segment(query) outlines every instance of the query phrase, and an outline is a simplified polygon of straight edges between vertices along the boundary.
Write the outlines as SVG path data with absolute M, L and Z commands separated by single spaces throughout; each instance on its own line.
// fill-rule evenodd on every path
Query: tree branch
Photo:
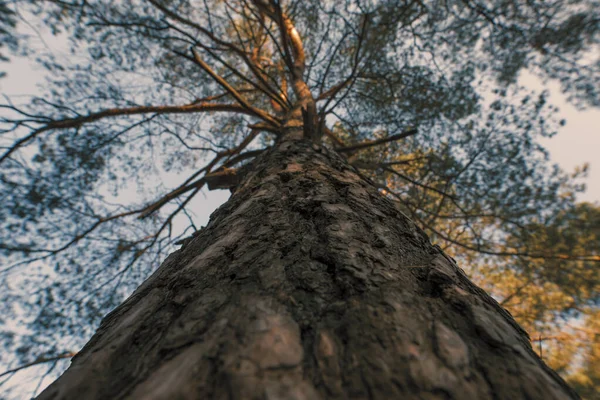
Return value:
M 216 171 L 205 175 L 204 179 L 208 186 L 209 190 L 223 189 L 227 189 L 233 187 L 237 185 L 239 181 L 239 176 L 236 169 L 223 167 Z
M 75 357 L 76 352 L 69 352 L 60 355 L 49 357 L 41 357 L 32 362 L 28 363 L 22 365 L 8 370 L 2 373 L 0 373 L 0 377 L 17 372 L 24 369 L 37 365 L 50 362 L 56 361 L 62 359 Z
M 236 46 L 232 43 L 223 40 L 214 35 L 214 33 L 198 24 L 193 22 L 170 10 L 155 0 L 150 0 L 148 1 L 170 18 L 198 30 L 215 43 L 226 48 L 241 57 L 253 74 L 257 77 L 261 84 L 262 85 L 258 85 L 244 77 L 244 79 L 250 81 L 252 85 L 258 88 L 276 101 L 278 101 L 277 93 L 263 77 L 258 67 L 252 61 L 244 50 Z
M 323 126 L 323 133 L 339 146 L 339 148 L 343 148 L 345 147 L 345 143 L 329 129 L 325 126 Z
M 364 149 L 365 148 L 371 147 L 402 139 L 414 135 L 419 131 L 416 129 L 410 129 L 410 130 L 394 135 L 384 138 L 371 141 L 367 141 L 362 143 L 350 146 L 336 148 L 336 151 L 342 153 L 346 153 Z
M 242 153 L 232 158 L 223 164 L 224 167 L 230 167 L 236 164 L 249 158 L 252 158 L 257 156 L 265 151 L 267 149 L 259 149 L 257 150 L 253 150 Z
M 251 133 L 237 146 L 235 148 L 219 152 L 213 160 L 207 165 L 193 174 L 183 183 L 178 187 L 143 209 L 137 219 L 144 219 L 158 210 L 172 200 L 193 189 L 201 189 L 208 181 L 206 179 L 211 172 L 212 168 L 214 168 L 222 158 L 229 156 L 230 158 L 246 148 L 259 133 L 258 129 L 253 129 Z M 202 172 L 206 173 L 203 177 L 194 181 Z M 222 166 L 227 168 L 229 160 Z
M 310 89 L 304 80 L 304 74 L 306 67 L 306 63 L 304 47 L 301 38 L 289 16 L 284 14 L 278 1 L 252 0 L 256 7 L 278 25 L 282 39 L 284 50 L 285 60 L 292 78 L 293 88 L 301 107 L 306 108 L 309 114 L 316 117 L 317 114 L 315 102 L 312 96 Z M 305 131 L 311 131 L 316 132 L 316 120 L 310 120 L 308 128 L 305 125 Z M 288 41 L 291 46 L 291 52 L 288 43 Z
M 0 163 L 7 159 L 12 153 L 44 132 L 57 129 L 61 129 L 76 128 L 88 123 L 94 122 L 105 118 L 112 117 L 135 115 L 151 113 L 162 114 L 185 113 L 208 112 L 212 111 L 219 112 L 231 112 L 248 114 L 255 116 L 253 112 L 236 104 L 227 104 L 197 103 L 195 102 L 190 104 L 177 106 L 143 106 L 127 108 L 117 108 L 109 109 L 79 117 L 54 120 L 37 129 L 33 130 L 30 134 L 16 141 L 11 148 L 6 151 L 0 158 Z
M 437 193 L 445 197 L 447 197 L 451 199 L 457 199 L 453 196 L 443 191 L 416 181 L 415 180 L 400 173 L 392 168 L 386 167 L 381 168 L 385 171 L 389 172 L 413 184 L 421 187 L 427 190 L 429 190 Z
M 593 255 L 587 256 L 580 256 L 573 257 L 562 254 L 549 254 L 551 255 L 536 254 L 514 251 L 516 252 L 498 251 L 498 252 L 471 246 L 452 239 L 435 229 L 429 225 L 425 224 L 426 227 L 446 241 L 459 246 L 468 250 L 494 256 L 507 256 L 516 257 L 514 256 L 538 259 L 554 259 L 568 261 L 575 261 L 600 262 L 600 256 Z M 419 221 L 424 222 L 420 218 Z
M 264 111 L 253 106 L 234 88 L 224 79 L 213 71 L 201 58 L 199 54 L 193 49 L 191 49 L 195 62 L 206 72 L 220 85 L 232 95 L 240 104 L 246 110 L 253 115 L 258 117 L 271 124 L 276 127 L 280 127 L 280 123 L 273 117 Z

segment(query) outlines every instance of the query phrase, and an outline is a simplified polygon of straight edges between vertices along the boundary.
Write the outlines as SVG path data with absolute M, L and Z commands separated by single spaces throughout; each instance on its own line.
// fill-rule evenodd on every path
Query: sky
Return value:
M 578 196 L 578 200 L 583 201 L 600 203 L 600 109 L 579 110 L 567 102 L 565 97 L 560 91 L 559 83 L 551 82 L 546 87 L 550 92 L 549 103 L 559 107 L 559 118 L 564 118 L 567 122 L 565 126 L 559 129 L 558 134 L 551 138 L 543 138 L 539 141 L 550 153 L 552 161 L 559 164 L 561 168 L 567 172 L 573 172 L 576 167 L 581 166 L 585 163 L 589 163 L 590 169 L 586 182 L 586 192 Z M 522 73 L 518 83 L 542 91 L 544 87 L 540 79 L 529 73 Z

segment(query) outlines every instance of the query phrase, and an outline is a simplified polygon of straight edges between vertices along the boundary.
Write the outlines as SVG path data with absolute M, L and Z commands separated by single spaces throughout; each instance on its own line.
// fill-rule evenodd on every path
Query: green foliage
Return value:
M 16 20 L 14 11 L 9 6 L 9 2 L 4 0 L 0 2 L 0 62 L 5 62 L 9 60 L 7 55 L 5 55 L 3 47 L 6 46 L 10 49 L 15 50 L 17 43 L 15 31 L 16 27 Z M 6 73 L 0 70 L 0 78 L 4 77 Z

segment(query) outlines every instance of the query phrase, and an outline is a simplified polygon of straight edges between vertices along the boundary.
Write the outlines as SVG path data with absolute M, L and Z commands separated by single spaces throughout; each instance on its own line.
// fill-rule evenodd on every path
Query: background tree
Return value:
M 553 135 L 560 123 L 545 93 L 534 93 L 516 84 L 520 70 L 527 69 L 545 79 L 557 79 L 570 99 L 581 107 L 598 105 L 598 61 L 592 58 L 598 44 L 598 8 L 594 1 L 549 2 L 399 1 L 262 2 L 258 1 L 168 2 L 151 0 L 126 2 L 12 1 L 5 6 L 46 24 L 69 40 L 70 58 L 41 53 L 37 58 L 52 73 L 46 94 L 19 105 L 7 99 L 3 107 L 0 165 L 3 207 L 0 245 L 5 261 L 1 273 L 3 303 L 10 305 L 2 320 L 3 361 L 13 366 L 63 359 L 81 346 L 105 313 L 116 306 L 153 271 L 180 240 L 199 228 L 189 209 L 206 184 L 218 187 L 224 169 L 242 165 L 269 147 L 302 106 L 315 134 L 345 155 L 439 243 L 472 269 L 469 273 L 507 306 L 542 345 L 546 358 L 591 394 L 595 379 L 591 373 L 597 354 L 597 327 L 592 327 L 598 301 L 598 228 L 596 206 L 575 204 L 574 195 L 579 189 L 577 178 L 550 166 L 537 138 Z M 128 204 L 119 195 L 134 188 L 140 195 Z M 585 360 L 574 367 L 561 366 L 559 361 L 578 360 L 582 353 Z M 558 329 L 568 340 L 552 339 Z
M 5 1 L 0 1 L 0 49 L 3 49 L 0 53 L 0 62 L 5 62 L 9 60 L 5 52 L 6 49 L 1 48 L 7 46 L 11 50 L 15 50 L 17 41 L 15 35 L 16 19 L 13 11 Z M 0 78 L 4 77 L 6 73 L 0 70 Z

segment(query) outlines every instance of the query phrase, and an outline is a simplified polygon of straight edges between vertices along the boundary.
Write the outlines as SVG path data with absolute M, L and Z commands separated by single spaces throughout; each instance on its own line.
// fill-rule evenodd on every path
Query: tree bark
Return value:
M 499 304 L 471 282 L 453 261 L 430 243 L 426 235 L 337 153 L 304 140 L 280 142 L 239 173 L 241 181 L 230 200 L 213 213 L 209 224 L 179 250 L 170 255 L 157 271 L 124 302 L 104 319 L 96 334 L 73 360 L 69 369 L 40 395 L 40 399 L 498 399 L 570 399 L 579 397 L 533 352 L 527 335 Z

